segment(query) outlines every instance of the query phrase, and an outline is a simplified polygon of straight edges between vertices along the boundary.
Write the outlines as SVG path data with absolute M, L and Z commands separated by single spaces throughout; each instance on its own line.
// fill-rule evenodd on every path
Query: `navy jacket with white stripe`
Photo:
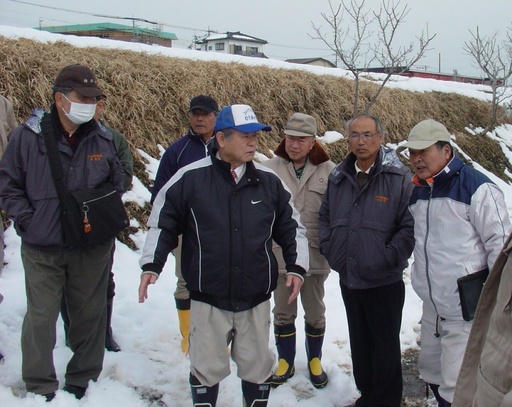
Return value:
M 272 251 L 272 239 L 282 247 L 288 273 L 303 275 L 309 268 L 308 248 L 305 230 L 293 205 L 290 192 L 274 172 L 256 162 L 247 162 L 245 173 L 237 185 L 230 174 L 230 164 L 219 160 L 214 154 L 182 168 L 165 184 L 156 197 L 148 224 L 150 228 L 140 262 L 143 271 L 160 273 L 169 254 L 177 245 L 179 235 L 183 234 L 182 255 L 182 273 L 192 300 L 202 301 L 221 309 L 235 312 L 248 310 L 269 298 L 277 283 L 278 265 Z

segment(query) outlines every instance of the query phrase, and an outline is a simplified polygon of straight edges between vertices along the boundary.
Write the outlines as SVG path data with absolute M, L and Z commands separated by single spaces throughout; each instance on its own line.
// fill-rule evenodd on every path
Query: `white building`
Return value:
M 239 32 L 228 32 L 224 33 L 219 33 L 209 34 L 204 38 L 195 42 L 196 46 L 196 50 L 205 51 L 209 51 L 255 57 L 266 58 L 263 52 L 263 45 L 267 44 L 267 41 Z

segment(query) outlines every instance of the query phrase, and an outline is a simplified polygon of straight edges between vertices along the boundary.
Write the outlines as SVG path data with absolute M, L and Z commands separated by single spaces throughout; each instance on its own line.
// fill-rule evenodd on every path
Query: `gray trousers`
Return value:
M 41 251 L 21 244 L 21 256 L 25 272 L 25 279 L 27 302 L 27 310 L 23 321 L 21 337 L 22 361 L 22 375 L 27 391 L 39 394 L 55 392 L 59 385 L 56 375 L 53 359 L 53 352 L 56 341 L 56 323 L 59 313 L 62 296 L 65 295 L 70 321 L 68 339 L 73 355 L 68 363 L 65 376 L 66 383 L 87 388 L 89 380 L 96 380 L 101 372 L 104 355 L 106 320 L 106 294 L 110 257 L 114 240 L 107 243 L 86 248 L 54 252 Z
M 210 387 L 215 385 L 225 378 L 230 374 L 230 357 L 237 364 L 237 376 L 247 382 L 260 384 L 265 382 L 272 373 L 275 362 L 275 355 L 269 348 L 270 306 L 270 301 L 266 301 L 246 311 L 238 312 L 225 311 L 202 302 L 191 300 L 191 306 L 189 348 L 191 373 L 199 380 L 202 385 Z M 229 353 L 227 347 L 231 345 L 231 353 Z
M 329 274 L 313 274 L 305 276 L 303 284 L 300 291 L 300 298 L 304 311 L 304 319 L 307 324 L 316 329 L 325 328 L 326 324 L 325 313 L 326 309 L 323 298 L 325 293 L 324 284 Z M 297 298 L 291 304 L 287 304 L 288 299 L 292 292 L 292 288 L 286 286 L 286 274 L 279 274 L 277 287 L 273 294 L 275 304 L 272 311 L 274 316 L 274 325 L 280 326 L 285 325 L 294 324 L 297 316 Z
M 182 241 L 182 237 L 180 234 L 179 238 L 178 245 L 173 251 L 173 255 L 175 256 L 175 274 L 177 278 L 177 282 L 176 289 L 174 295 L 175 299 L 180 300 L 187 300 L 190 298 L 190 294 L 186 286 L 186 283 L 182 275 L 181 266 L 181 259 Z

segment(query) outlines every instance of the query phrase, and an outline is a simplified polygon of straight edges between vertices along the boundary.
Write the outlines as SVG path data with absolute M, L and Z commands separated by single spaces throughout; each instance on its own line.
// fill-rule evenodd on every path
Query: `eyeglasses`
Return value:
M 378 132 L 372 134 L 368 132 L 366 133 L 359 134 L 357 133 L 353 133 L 349 135 L 349 139 L 355 141 L 361 139 L 364 141 L 367 141 L 371 139 L 376 135 L 381 134 Z

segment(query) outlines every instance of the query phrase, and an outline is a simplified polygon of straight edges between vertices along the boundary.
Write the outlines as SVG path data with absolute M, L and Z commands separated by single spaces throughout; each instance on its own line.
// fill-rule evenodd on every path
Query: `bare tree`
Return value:
M 355 1 L 351 1 L 349 6 L 343 2 L 335 8 L 330 0 L 329 0 L 330 14 L 321 13 L 322 17 L 329 26 L 329 34 L 322 33 L 321 27 L 317 27 L 313 24 L 313 28 L 317 36 L 313 38 L 322 40 L 335 54 L 337 67 L 339 60 L 343 66 L 353 74 L 355 81 L 355 90 L 353 98 L 353 112 L 355 115 L 358 111 L 359 87 L 360 71 L 357 66 L 362 62 L 364 67 L 369 66 L 374 58 L 370 53 L 370 49 L 368 41 L 372 34 L 369 27 L 371 20 L 368 12 L 364 12 L 365 1 L 363 0 L 359 5 Z M 349 24 L 343 25 L 345 14 L 348 15 L 347 19 L 353 23 L 353 27 Z M 352 43 L 348 48 L 344 48 L 344 44 L 349 41 Z
M 422 32 L 421 36 L 416 38 L 418 42 L 418 47 L 416 51 L 413 43 L 395 48 L 398 29 L 405 19 L 410 10 L 407 4 L 400 9 L 400 0 L 396 3 L 389 0 L 383 0 L 379 11 L 371 13 L 365 9 L 365 0 L 358 3 L 356 0 L 342 0 L 336 8 L 329 0 L 330 14 L 321 13 L 322 18 L 328 25 L 329 33 L 323 32 L 322 27 L 312 24 L 315 34 L 312 38 L 321 40 L 327 47 L 333 51 L 343 66 L 353 74 L 355 82 L 355 89 L 353 99 L 353 115 L 360 112 L 358 104 L 361 78 L 365 76 L 373 62 L 378 61 L 385 70 L 386 75 L 378 88 L 371 96 L 363 111 L 368 112 L 393 74 L 399 74 L 409 69 L 423 57 L 435 35 L 430 37 Z M 372 25 L 376 25 L 377 39 L 371 40 L 374 36 Z
M 506 93 L 506 87 L 512 75 L 512 25 L 508 31 L 506 40 L 502 41 L 498 40 L 498 30 L 491 35 L 487 36 L 481 35 L 478 25 L 475 32 L 469 31 L 471 35 L 472 39 L 464 43 L 463 50 L 473 58 L 477 67 L 481 69 L 488 80 L 489 80 L 492 91 L 491 107 L 488 126 L 481 133 L 485 133 L 493 129 L 498 123 L 498 106 L 507 98 Z

